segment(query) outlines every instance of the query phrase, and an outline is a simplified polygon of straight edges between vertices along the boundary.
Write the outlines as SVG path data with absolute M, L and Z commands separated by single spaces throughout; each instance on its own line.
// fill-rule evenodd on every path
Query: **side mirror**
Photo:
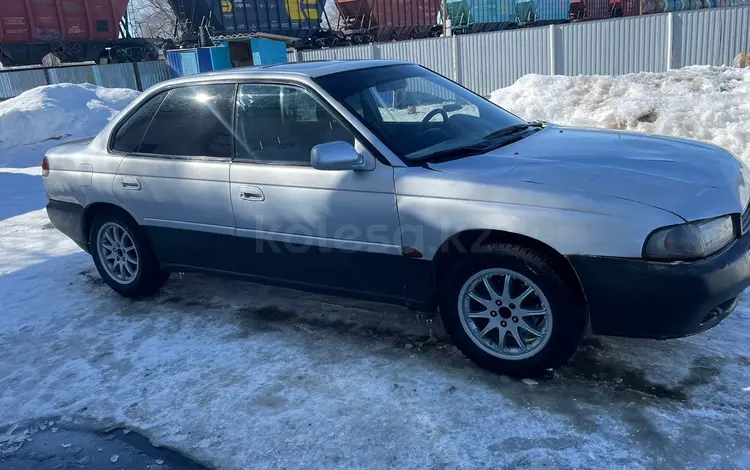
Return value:
M 341 141 L 335 141 L 314 146 L 311 151 L 311 164 L 313 168 L 320 170 L 370 170 L 374 168 L 374 165 L 369 165 L 366 158 L 355 150 L 351 144 Z

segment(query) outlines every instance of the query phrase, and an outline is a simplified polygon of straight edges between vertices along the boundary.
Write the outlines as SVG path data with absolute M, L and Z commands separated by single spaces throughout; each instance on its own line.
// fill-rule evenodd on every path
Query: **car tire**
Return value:
M 501 374 L 530 377 L 542 374 L 549 369 L 558 367 L 566 363 L 576 350 L 584 334 L 586 323 L 585 304 L 579 289 L 572 282 L 568 282 L 549 257 L 532 249 L 515 244 L 487 244 L 471 254 L 463 255 L 451 267 L 451 272 L 442 278 L 439 301 L 442 320 L 448 333 L 459 350 L 479 366 Z M 511 287 L 505 292 L 506 278 L 509 274 Z M 489 280 L 492 294 L 484 281 L 485 278 Z M 518 344 L 517 337 L 524 343 L 525 350 Z M 514 297 L 522 302 L 507 301 Z M 533 290 L 522 299 L 527 289 Z
M 89 243 L 90 251 L 97 269 L 104 282 L 121 295 L 127 297 L 140 297 L 153 295 L 169 278 L 169 272 L 161 270 L 157 259 L 142 230 L 131 218 L 115 212 L 105 212 L 97 215 L 92 223 L 89 235 Z M 116 256 L 116 263 L 121 266 L 113 266 L 110 257 Z M 116 239 L 114 246 L 109 241 L 113 239 Z

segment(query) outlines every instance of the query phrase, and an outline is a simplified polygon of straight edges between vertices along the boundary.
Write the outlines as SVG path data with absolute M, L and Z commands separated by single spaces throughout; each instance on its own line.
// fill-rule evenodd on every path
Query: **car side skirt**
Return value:
M 163 269 L 180 272 L 202 272 L 221 276 L 243 278 L 254 282 L 311 292 L 407 306 L 410 310 L 431 311 L 436 309 L 433 286 L 431 262 L 399 255 L 323 247 L 314 245 L 294 244 L 249 237 L 166 227 L 144 226 L 146 232 Z

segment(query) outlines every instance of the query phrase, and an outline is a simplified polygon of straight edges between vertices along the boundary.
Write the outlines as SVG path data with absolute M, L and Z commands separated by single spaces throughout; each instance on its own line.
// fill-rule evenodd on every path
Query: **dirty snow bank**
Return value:
M 128 89 L 110 89 L 88 84 L 59 84 L 35 88 L 7 101 L 0 103 L 0 149 L 8 149 L 26 146 L 48 141 L 54 142 L 70 138 L 88 137 L 97 134 L 113 116 L 139 95 L 139 92 Z
M 707 141 L 732 151 L 750 163 L 750 69 L 697 66 L 662 73 L 642 73 L 619 76 L 566 76 L 526 75 L 509 87 L 497 90 L 490 95 L 492 101 L 527 120 L 539 119 L 566 125 L 632 130 Z

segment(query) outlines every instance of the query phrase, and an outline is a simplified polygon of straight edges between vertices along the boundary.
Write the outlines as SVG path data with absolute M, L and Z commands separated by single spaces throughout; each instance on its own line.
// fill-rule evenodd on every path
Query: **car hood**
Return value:
M 687 220 L 694 220 L 732 213 L 741 212 L 750 194 L 749 188 L 745 181 L 746 171 L 740 161 L 728 152 L 713 145 L 682 139 L 625 132 L 568 128 L 551 125 L 542 130 L 517 142 L 485 154 L 429 165 L 434 170 L 463 174 L 482 179 L 491 179 L 500 184 L 506 179 L 596 193 L 638 202 L 669 211 Z

